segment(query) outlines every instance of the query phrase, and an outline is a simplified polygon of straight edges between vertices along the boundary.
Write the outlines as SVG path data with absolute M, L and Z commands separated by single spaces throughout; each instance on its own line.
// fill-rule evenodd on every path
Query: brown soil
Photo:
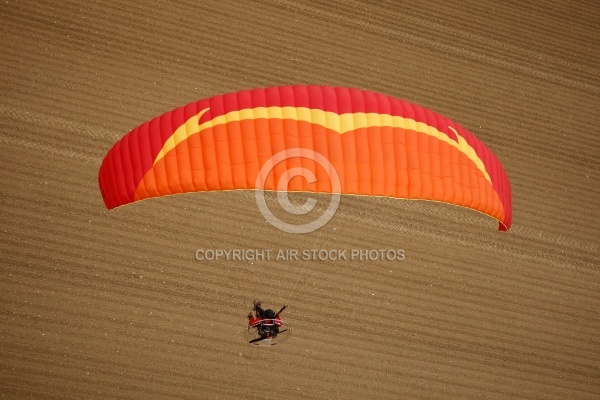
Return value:
M 0 398 L 106 399 L 110 398 L 171 399 L 234 398 L 339 399 L 457 398 L 584 399 L 600 397 L 600 191 L 598 131 L 600 111 L 600 10 L 596 1 L 504 2 L 473 0 L 399 5 L 395 2 L 320 1 L 300 2 L 288 0 L 187 2 L 113 1 L 111 6 L 77 1 L 8 1 L 0 3 L 0 225 Z M 135 125 L 190 101 L 240 89 L 296 83 L 310 83 L 359 87 L 403 98 L 443 113 L 471 130 L 499 156 L 512 180 L 515 224 L 509 233 L 498 233 L 493 219 L 448 205 L 375 198 L 345 197 L 331 223 L 306 236 L 283 234 L 264 221 L 251 192 L 201 193 L 151 200 L 107 212 L 95 181 L 101 160 L 113 143 Z M 400 262 L 196 261 L 196 249 L 404 249 L 407 258 Z M 288 301 L 285 316 L 295 331 L 287 342 L 266 350 L 245 345 L 241 336 L 252 300 L 257 297 L 275 308 Z

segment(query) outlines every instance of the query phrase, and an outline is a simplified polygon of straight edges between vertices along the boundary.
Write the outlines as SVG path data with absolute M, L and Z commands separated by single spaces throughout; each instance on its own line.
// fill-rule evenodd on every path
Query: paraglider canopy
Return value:
M 450 119 L 420 106 L 382 94 L 352 88 L 296 85 L 254 89 L 210 97 L 173 110 L 135 128 L 113 146 L 104 159 L 99 172 L 99 185 L 106 207 L 110 209 L 144 199 L 187 192 L 245 189 L 257 190 L 257 177 L 264 164 L 276 154 L 293 149 L 307 149 L 323 156 L 333 166 L 341 181 L 340 193 L 347 194 L 441 201 L 477 210 L 499 220 L 500 231 L 509 229 L 512 221 L 511 189 L 506 173 L 495 155 L 471 133 Z M 288 191 L 321 192 L 334 192 L 330 181 L 321 178 L 317 163 L 309 160 L 286 163 L 276 167 L 263 186 L 267 190 L 279 190 L 276 184 L 287 168 L 299 165 L 311 169 L 316 177 L 315 183 L 301 180 L 290 181 Z

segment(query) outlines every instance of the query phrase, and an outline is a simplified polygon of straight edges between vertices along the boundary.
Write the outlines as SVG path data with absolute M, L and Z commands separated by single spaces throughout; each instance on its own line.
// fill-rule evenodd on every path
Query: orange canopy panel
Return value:
M 324 156 L 335 169 L 340 178 L 342 193 L 440 201 L 474 209 L 497 219 L 501 230 L 510 229 L 512 217 L 510 183 L 502 166 L 495 155 L 473 135 L 456 123 L 428 109 L 386 95 L 351 88 L 297 85 L 248 90 L 216 96 L 186 105 L 155 118 L 132 130 L 114 145 L 104 159 L 99 172 L 99 185 L 105 204 L 109 209 L 144 199 L 187 192 L 242 189 L 257 190 L 257 177 L 264 163 L 279 152 L 298 148 L 311 150 Z M 295 160 L 318 178 L 312 183 L 299 179 L 290 181 L 289 191 L 332 192 L 332 186 L 328 179 L 318 179 L 324 175 L 318 163 L 307 160 Z M 279 164 L 266 181 L 264 190 L 277 190 L 276 184 L 287 169 Z

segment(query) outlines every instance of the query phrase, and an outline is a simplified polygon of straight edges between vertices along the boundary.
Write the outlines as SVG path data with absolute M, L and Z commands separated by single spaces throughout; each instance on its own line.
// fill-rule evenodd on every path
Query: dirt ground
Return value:
M 588 399 L 600 397 L 600 167 L 597 135 L 600 124 L 600 7 L 596 1 L 397 1 L 140 1 L 8 1 L 0 3 L 0 266 L 0 397 L 8 399 L 223 399 L 276 397 L 290 399 L 388 399 L 451 398 Z M 130 129 L 164 112 L 201 98 L 242 89 L 300 83 L 350 86 L 380 92 L 426 106 L 462 124 L 492 149 L 505 166 L 513 187 L 514 227 L 501 234 L 491 218 L 447 204 L 345 196 L 333 220 L 316 232 L 302 235 L 284 234 L 266 222 L 258 210 L 253 192 L 199 193 L 149 200 L 110 211 L 105 210 L 97 184 L 98 167 L 109 148 Z M 404 261 L 196 260 L 197 249 L 396 249 L 405 251 Z M 294 330 L 289 341 L 267 349 L 248 346 L 241 335 L 254 297 L 273 307 L 289 304 L 284 316 Z

